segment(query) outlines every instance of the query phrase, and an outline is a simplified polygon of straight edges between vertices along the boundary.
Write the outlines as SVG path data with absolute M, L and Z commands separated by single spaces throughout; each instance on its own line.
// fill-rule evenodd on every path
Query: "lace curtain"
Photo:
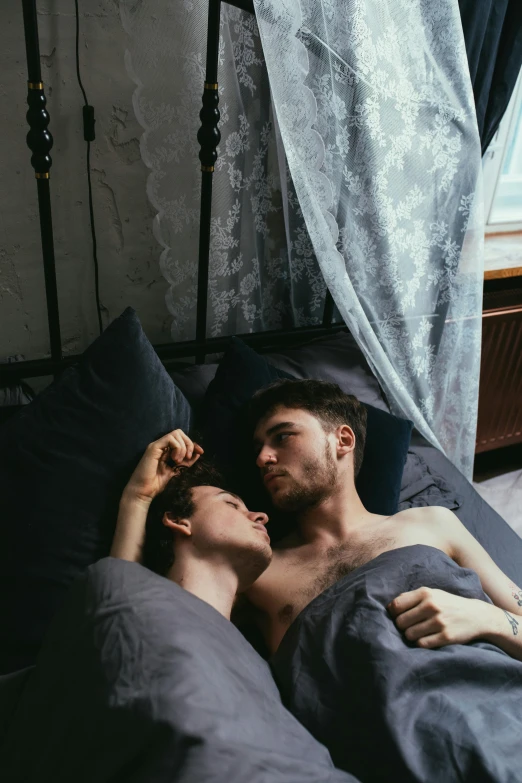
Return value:
M 219 81 L 221 142 L 214 174 L 209 275 L 208 336 L 216 336 L 321 323 L 326 287 L 306 231 L 304 220 L 288 172 L 280 137 L 276 132 L 268 79 L 255 16 L 222 3 L 219 57 Z M 160 259 L 161 270 L 170 285 L 166 304 L 173 317 L 171 332 L 173 341 L 194 339 L 201 179 L 197 136 L 205 71 L 208 2 L 188 0 L 121 0 L 121 19 L 128 34 L 127 69 L 136 86 L 133 106 L 144 131 L 141 141 L 142 158 L 150 169 L 147 194 L 155 210 L 154 233 L 163 250 Z
M 320 322 L 326 281 L 340 312 L 386 392 L 394 412 L 412 419 L 420 433 L 446 453 L 470 479 L 473 465 L 480 355 L 483 240 L 480 144 L 457 0 L 263 0 L 255 0 L 258 27 L 250 14 L 222 5 L 219 73 L 222 138 L 214 182 L 210 277 L 209 334 L 216 335 Z M 194 332 L 199 204 L 198 130 L 206 37 L 206 3 L 145 1 L 121 4 L 123 21 L 129 34 L 128 67 L 136 83 L 135 110 L 143 126 L 142 155 L 150 170 L 148 193 L 156 212 L 155 234 L 162 246 L 161 267 L 171 286 L 166 302 L 173 316 L 172 339 L 190 339 Z

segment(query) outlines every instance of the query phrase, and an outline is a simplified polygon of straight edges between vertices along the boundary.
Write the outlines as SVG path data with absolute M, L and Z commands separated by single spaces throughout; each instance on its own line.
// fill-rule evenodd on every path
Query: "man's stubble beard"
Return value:
M 307 460 L 302 463 L 303 477 L 302 481 L 297 481 L 286 472 L 287 480 L 291 484 L 287 491 L 282 490 L 272 501 L 278 510 L 297 513 L 316 506 L 331 494 L 337 482 L 336 465 L 330 450 L 328 441 L 325 437 L 324 460 L 319 458 Z

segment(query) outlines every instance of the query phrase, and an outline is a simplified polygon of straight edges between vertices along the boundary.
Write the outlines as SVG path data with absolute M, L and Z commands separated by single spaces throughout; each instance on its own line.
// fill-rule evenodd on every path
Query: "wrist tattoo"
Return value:
M 509 586 L 513 597 L 517 603 L 517 605 L 522 607 L 522 590 L 512 583 L 511 582 Z
M 515 637 L 518 633 L 518 627 L 519 623 L 514 617 L 510 615 L 507 611 L 503 610 L 512 628 L 513 634 Z

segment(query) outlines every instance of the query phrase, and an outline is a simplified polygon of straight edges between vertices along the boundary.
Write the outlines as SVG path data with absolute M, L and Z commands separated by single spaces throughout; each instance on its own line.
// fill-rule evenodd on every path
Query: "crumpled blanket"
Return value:
M 352 776 L 334 768 L 328 753 L 283 706 L 268 666 L 232 624 L 208 604 L 169 581 L 136 564 L 108 558 L 91 567 L 75 585 L 50 630 L 34 669 L 0 678 L 0 704 L 5 696 L 7 708 L 0 711 L 0 780 L 13 783 L 358 783 Z
M 460 567 L 442 551 L 427 545 L 413 545 L 385 552 L 338 581 L 315 599 L 297 616 L 270 662 L 285 702 L 293 713 L 330 752 L 335 765 L 357 776 L 364 783 L 387 781 L 426 783 L 513 783 L 522 781 L 522 664 L 492 644 L 481 641 L 426 650 L 409 643 L 394 624 L 385 606 L 400 593 L 426 586 L 489 602 L 474 571 Z

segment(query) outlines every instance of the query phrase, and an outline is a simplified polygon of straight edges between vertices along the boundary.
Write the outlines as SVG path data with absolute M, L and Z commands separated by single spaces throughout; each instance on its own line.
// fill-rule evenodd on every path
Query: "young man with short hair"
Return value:
M 226 490 L 219 472 L 199 459 L 203 450 L 178 429 L 149 445 L 123 493 L 112 549 L 112 557 L 144 563 L 175 584 L 170 584 L 141 568 L 108 558 L 93 566 L 77 585 L 29 680 L 17 680 L 5 713 L 8 741 L 1 746 L 3 780 L 97 781 L 102 780 L 165 781 L 256 781 L 358 783 L 354 777 L 334 768 L 328 753 L 285 709 L 268 667 L 229 621 L 234 595 L 249 586 L 270 563 L 271 552 L 264 513 L 250 512 L 236 495 Z M 38 738 L 35 758 L 26 752 L 28 736 Z
M 198 461 L 204 450 L 178 429 L 149 445 L 123 493 L 111 555 L 121 559 L 140 562 L 176 583 L 208 603 L 229 620 L 236 594 L 248 588 L 269 565 L 272 555 L 269 538 L 265 526 L 269 518 L 263 512 L 251 512 L 237 495 L 223 488 L 223 478 L 215 468 Z
M 341 578 L 385 552 L 417 544 L 427 545 L 443 552 L 461 566 L 474 570 L 494 605 L 438 590 L 424 587 L 396 596 L 389 606 L 390 613 L 407 640 L 425 648 L 430 648 L 482 639 L 492 642 L 517 660 L 522 660 L 522 613 L 519 602 L 522 591 L 508 578 L 450 510 L 440 507 L 411 508 L 388 517 L 366 511 L 357 493 L 355 479 L 362 463 L 366 428 L 366 408 L 353 396 L 343 393 L 336 384 L 313 380 L 286 380 L 277 382 L 255 394 L 250 407 L 256 462 L 266 489 L 275 508 L 295 515 L 296 531 L 275 545 L 270 566 L 246 592 L 249 601 L 257 608 L 266 642 L 271 652 L 275 652 L 292 621 L 316 597 Z
M 356 398 L 343 394 L 336 385 L 312 381 L 281 381 L 255 396 L 251 409 L 257 465 L 274 506 L 295 516 L 296 530 L 275 546 L 271 563 L 245 591 L 272 654 L 271 663 L 288 707 L 313 735 L 329 749 L 335 765 L 363 779 L 416 781 L 448 780 L 514 780 L 519 769 L 520 697 L 522 686 L 522 634 L 518 635 L 521 592 L 502 572 L 451 511 L 439 507 L 413 508 L 388 517 L 366 511 L 357 493 L 354 479 L 360 466 L 365 434 L 365 410 Z M 230 581 L 226 600 L 227 616 L 233 599 Z M 249 580 L 236 578 L 238 589 Z

